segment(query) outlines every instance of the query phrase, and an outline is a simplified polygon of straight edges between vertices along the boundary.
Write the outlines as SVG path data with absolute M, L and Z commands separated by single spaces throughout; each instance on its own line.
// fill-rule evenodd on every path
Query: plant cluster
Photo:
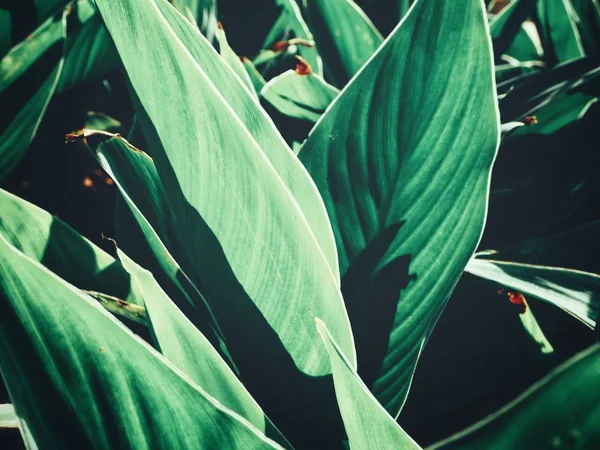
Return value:
M 0 372 L 10 400 L 0 406 L 0 440 L 19 433 L 26 448 L 38 449 L 293 449 L 473 449 L 600 448 L 600 347 L 594 344 L 599 312 L 598 210 L 600 156 L 596 139 L 600 90 L 600 7 L 597 0 L 257 0 L 31 0 L 0 2 L 0 180 L 6 189 L 0 189 Z M 491 312 L 495 302 L 508 309 L 520 326 L 502 333 L 557 368 L 513 402 L 461 432 L 438 442 L 399 424 L 421 354 L 451 296 L 466 292 Z M 65 136 L 65 146 L 94 156 L 86 162 L 96 175 L 82 177 L 82 187 L 96 189 L 98 179 L 116 200 L 114 211 L 101 211 L 115 225 L 105 237 L 82 232 L 13 192 L 15 173 L 38 160 L 26 153 L 41 140 L 52 102 L 68 94 L 84 109 L 93 91 L 113 105 L 102 112 L 86 112 L 85 121 Z M 568 347 L 551 327 L 564 319 L 580 330 L 584 344 Z

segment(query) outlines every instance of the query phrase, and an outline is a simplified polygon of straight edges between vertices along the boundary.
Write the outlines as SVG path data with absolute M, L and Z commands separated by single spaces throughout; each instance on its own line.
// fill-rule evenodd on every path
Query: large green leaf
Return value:
M 348 435 L 350 449 L 365 449 L 369 448 L 406 450 L 420 448 L 379 403 L 359 377 L 353 366 L 347 359 L 327 329 L 325 324 L 319 319 L 315 318 L 317 328 L 321 335 L 329 354 L 339 407 L 342 414 L 346 431 Z
M 325 209 L 314 183 L 276 129 L 272 121 L 253 96 L 202 35 L 164 0 L 152 0 L 161 12 L 156 11 L 156 20 L 160 21 L 162 29 L 166 32 L 177 34 L 171 36 L 170 45 L 185 46 L 181 51 L 185 53 L 188 67 L 193 71 L 199 71 L 203 74 L 199 83 L 212 91 L 216 89 L 225 98 L 225 108 L 230 107 L 250 132 L 298 203 L 330 266 L 335 278 L 339 277 L 335 244 Z M 155 131 L 149 128 L 143 119 L 146 114 L 139 114 L 145 133 L 155 135 Z M 152 147 L 159 144 L 155 138 L 148 140 L 151 155 L 155 151 Z
M 545 51 L 552 56 L 546 55 L 546 58 L 554 58 L 554 62 L 566 62 L 586 55 L 585 54 L 575 19 L 576 14 L 570 0 L 537 0 L 536 6 L 537 17 L 540 25 L 539 32 Z
M 5 178 L 20 160 L 34 137 L 42 117 L 55 90 L 63 67 L 67 27 L 67 11 L 49 19 L 34 32 L 31 37 L 15 47 L 0 60 L 0 102 L 3 106 L 0 115 L 0 180 Z
M 589 388 L 600 384 L 600 346 L 597 345 L 572 359 L 534 386 L 513 402 L 479 423 L 448 439 L 431 447 L 431 450 L 468 449 L 499 449 L 567 448 L 573 450 L 597 448 L 600 444 L 600 407 L 598 391 Z
M 474 259 L 469 262 L 465 270 L 470 273 L 512 288 L 552 304 L 564 310 L 591 328 L 595 327 L 600 309 L 600 276 L 593 274 L 564 268 L 532 265 L 519 263 L 484 259 Z
M 3 377 L 17 413 L 29 427 L 39 448 L 119 448 L 128 449 L 151 448 L 280 448 L 239 416 L 228 410 L 184 376 L 163 358 L 113 318 L 91 299 L 12 247 L 4 238 L 0 237 L 0 363 Z
M 309 417 L 307 425 L 327 429 L 327 420 L 338 420 L 328 409 L 326 392 L 332 388 L 328 361 L 309 312 L 326 316 L 331 330 L 351 361 L 355 359 L 352 336 L 337 281 L 302 212 L 274 167 L 203 69 L 216 61 L 220 66 L 219 77 L 229 76 L 236 82 L 227 88 L 231 91 L 241 83 L 220 58 L 204 58 L 202 66 L 198 63 L 165 18 L 171 7 L 163 1 L 103 1 L 97 2 L 105 22 L 113 38 L 132 84 L 154 126 L 161 143 L 152 149 L 152 155 L 171 206 L 171 214 L 178 226 L 178 243 L 184 254 L 178 261 L 204 294 L 223 330 L 229 350 L 245 384 L 272 418 L 271 410 L 282 410 L 281 397 L 288 399 L 283 417 L 292 422 L 297 415 Z M 265 120 L 254 102 L 246 115 Z M 173 23 L 187 33 L 189 22 L 180 20 Z M 308 396 L 317 397 L 325 404 L 315 408 Z M 247 98 L 252 98 L 246 88 L 240 88 Z
M 143 304 L 138 289 L 131 284 L 130 277 L 120 263 L 67 225 L 40 208 L 5 191 L 0 189 L 0 234 L 14 246 L 27 256 L 39 262 L 65 280 L 81 289 L 102 292 L 136 304 Z
M 335 100 L 312 132 L 299 154 L 323 195 L 335 233 L 343 278 L 342 287 L 355 334 L 361 376 L 392 415 L 398 414 L 406 395 L 418 356 L 452 290 L 478 243 L 485 218 L 490 170 L 498 146 L 499 126 L 487 22 L 481 1 L 458 2 L 418 0 L 406 17 L 369 62 Z M 435 46 L 435 52 L 425 51 Z
M 315 37 L 317 48 L 323 58 L 326 78 L 336 86 L 343 87 L 365 63 L 380 45 L 383 40 L 382 36 L 364 13 L 353 0 L 303 0 L 304 8 L 308 23 Z
M 272 438 L 284 444 L 287 442 L 272 425 L 259 406 L 207 339 L 186 317 L 169 298 L 157 283 L 152 274 L 132 261 L 126 254 L 118 250 L 119 258 L 142 292 L 150 326 L 158 350 L 170 361 L 187 375 L 190 379 L 223 405 L 243 417 L 264 433 L 270 431 Z

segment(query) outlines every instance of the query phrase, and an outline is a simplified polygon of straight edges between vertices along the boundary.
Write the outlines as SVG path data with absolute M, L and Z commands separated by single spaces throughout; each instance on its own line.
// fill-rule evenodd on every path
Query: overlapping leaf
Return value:
M 58 275 L 80 289 L 103 292 L 135 304 L 142 304 L 139 292 L 131 283 L 129 274 L 125 271 L 119 262 L 61 221 L 40 208 L 0 189 L 0 234 L 15 247 L 29 257 L 39 262 Z
M 600 424 L 600 411 L 597 392 L 589 388 L 600 384 L 600 346 L 596 345 L 569 361 L 533 387 L 513 402 L 481 422 L 446 440 L 431 447 L 432 450 L 467 449 L 491 449 L 557 447 L 563 447 L 571 449 L 585 449 L 594 448 L 600 445 L 600 436 L 597 431 Z
M 148 312 L 148 321 L 157 347 L 164 356 L 187 375 L 194 382 L 227 408 L 239 414 L 264 433 L 270 432 L 272 438 L 289 447 L 286 441 L 265 416 L 260 407 L 202 333 L 194 326 L 163 291 L 150 272 L 139 266 L 118 249 L 119 258 L 142 292 L 145 307 Z
M 315 128 L 299 154 L 323 195 L 335 233 L 343 278 L 342 287 L 355 334 L 361 376 L 392 415 L 397 415 L 404 401 L 418 356 L 449 295 L 478 243 L 486 212 L 489 174 L 498 144 L 499 126 L 487 23 L 481 2 L 475 0 L 464 3 L 423 0 L 416 2 L 407 16 L 374 56 L 337 98 Z
M 206 47 L 198 34 L 196 47 L 184 45 L 178 36 L 194 36 L 187 21 L 166 18 L 172 8 L 164 1 L 97 1 L 105 22 L 115 42 L 132 84 L 154 126 L 161 145 L 152 149 L 152 155 L 178 225 L 178 242 L 186 260 L 177 259 L 206 297 L 224 333 L 234 361 L 246 385 L 272 418 L 271 410 L 282 408 L 280 397 L 286 396 L 287 418 L 313 410 L 307 399 L 318 394 L 325 404 L 308 419 L 316 426 L 323 427 L 326 419 L 337 420 L 326 405 L 330 383 L 328 362 L 309 312 L 326 316 L 332 332 L 351 361 L 355 358 L 351 333 L 336 279 L 302 211 L 267 156 L 216 87 L 217 82 L 208 72 L 222 79 L 228 77 L 236 81 L 227 88 L 232 92 L 240 82 L 212 49 L 205 50 L 206 57 L 199 52 Z M 248 120 L 266 122 L 254 101 L 236 104 Z M 295 173 L 309 183 L 308 175 L 293 167 L 293 160 L 281 153 Z M 246 88 L 241 88 L 245 99 L 252 98 Z
M 536 5 L 536 11 L 540 26 L 539 29 L 541 39 L 546 52 L 550 52 L 552 57 L 557 62 L 564 62 L 585 56 L 580 34 L 576 24 L 576 13 L 570 0 L 537 0 Z
M 314 34 L 317 47 L 324 60 L 325 75 L 328 80 L 340 88 L 344 86 L 371 56 L 379 46 L 383 40 L 382 36 L 364 13 L 353 0 L 303 0 L 304 8 L 310 28 Z
M 322 337 L 329 354 L 339 407 L 343 417 L 346 431 L 348 435 L 350 449 L 362 449 L 371 448 L 408 450 L 420 448 L 377 401 L 355 371 L 327 329 L 325 324 L 319 319 L 315 317 L 316 325 Z
M 210 447 L 249 448 L 280 448 L 238 415 L 230 411 L 186 378 L 163 358 L 114 319 L 91 299 L 15 249 L 0 236 L 0 364 L 5 382 L 19 418 L 27 424 L 36 443 L 41 448 L 174 448 Z

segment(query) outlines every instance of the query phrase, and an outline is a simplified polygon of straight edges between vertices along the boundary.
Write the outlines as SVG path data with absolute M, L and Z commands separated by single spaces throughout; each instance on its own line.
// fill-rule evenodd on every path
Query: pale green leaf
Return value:
M 190 379 L 223 405 L 246 419 L 264 433 L 270 432 L 271 437 L 285 445 L 286 441 L 265 416 L 260 407 L 206 338 L 186 317 L 163 291 L 150 272 L 136 264 L 122 251 L 118 250 L 119 258 L 141 290 L 148 313 L 149 325 L 158 350 L 170 361 L 187 375 Z
M 404 401 L 419 354 L 457 281 L 479 242 L 486 213 L 490 171 L 499 141 L 499 121 L 486 14 L 480 1 L 450 2 L 438 0 L 418 0 L 406 17 L 365 66 L 335 100 L 316 126 L 299 154 L 321 191 L 332 222 L 343 276 L 342 288 L 353 326 L 361 376 L 392 415 L 397 415 Z
M 224 29 L 220 26 L 216 32 L 216 38 L 219 45 L 219 49 L 220 53 L 223 58 L 239 78 L 249 89 L 254 95 L 257 95 L 254 85 L 244 65 L 237 54 L 230 47 L 226 37 Z
M 370 448 L 408 450 L 421 448 L 396 422 L 380 404 L 362 381 L 353 366 L 347 359 L 327 329 L 325 324 L 319 319 L 315 318 L 317 328 L 321 335 L 329 354 L 338 402 L 348 437 L 350 449 L 365 449 Z
M 18 418 L 15 412 L 14 406 L 11 404 L 0 404 L 0 428 L 18 428 Z
M 338 418 L 327 408 L 330 373 L 327 358 L 309 312 L 325 316 L 334 335 L 352 362 L 355 358 L 352 335 L 336 279 L 306 219 L 274 166 L 213 83 L 205 70 L 218 63 L 218 78 L 232 77 L 235 86 L 242 86 L 224 62 L 211 50 L 199 65 L 193 54 L 200 58 L 199 47 L 185 47 L 177 34 L 197 36 L 187 20 L 174 20 L 175 32 L 165 16 L 171 8 L 165 1 L 97 1 L 105 22 L 113 38 L 132 84 L 161 141 L 151 151 L 171 207 L 171 215 L 179 226 L 178 240 L 186 258 L 178 260 L 195 284 L 200 286 L 223 332 L 233 359 L 245 384 L 271 417 L 271 410 L 281 408 L 281 395 L 286 397 L 287 420 L 302 415 L 319 426 Z M 240 107 L 248 116 L 260 119 L 263 115 L 252 101 Z M 315 409 L 307 396 L 319 397 L 324 404 Z M 245 99 L 252 98 L 246 88 L 241 87 Z M 297 167 L 287 155 L 287 167 Z M 299 174 L 310 180 L 303 171 L 296 170 Z M 195 42 L 204 42 L 198 34 Z
M 280 448 L 242 418 L 229 410 L 194 384 L 162 357 L 113 318 L 91 299 L 12 247 L 4 238 L 0 236 L 0 367 L 12 401 L 19 416 L 28 426 L 35 441 L 42 449 L 59 448 L 137 449 L 142 448 Z
M 313 73 L 301 74 L 290 70 L 270 80 L 260 92 L 262 98 L 268 102 L 281 113 L 289 117 L 314 122 L 318 120 L 328 106 L 339 93 L 337 89 L 327 83 L 319 76 Z

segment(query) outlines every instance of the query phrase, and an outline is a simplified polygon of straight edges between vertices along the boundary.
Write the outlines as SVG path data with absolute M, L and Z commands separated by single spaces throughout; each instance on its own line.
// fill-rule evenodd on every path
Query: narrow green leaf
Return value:
M 280 448 L 238 415 L 228 410 L 184 376 L 162 357 L 113 318 L 91 299 L 12 247 L 4 238 L 0 238 L 0 367 L 16 412 L 29 427 L 40 448 L 87 448 L 112 449 L 220 447 L 231 448 Z
M 220 25 L 216 32 L 216 38 L 219 45 L 220 54 L 227 63 L 239 78 L 249 89 L 254 95 L 257 95 L 257 91 L 255 90 L 254 85 L 242 62 L 237 54 L 230 47 L 226 37 L 225 32 L 221 25 Z
M 78 233 L 66 224 L 38 207 L 3 190 L 0 190 L 0 233 L 15 247 L 29 257 L 39 262 L 65 280 L 81 289 L 102 292 L 122 299 L 128 302 L 142 305 L 138 289 L 131 285 L 130 277 L 119 262 Z
M 513 448 L 550 448 L 589 449 L 598 447 L 600 443 L 598 432 L 600 424 L 600 410 L 597 393 L 589 388 L 600 384 L 600 346 L 596 345 L 570 360 L 505 407 L 472 427 L 433 446 L 430 450 L 477 449 L 503 450 Z
M 315 122 L 319 119 L 329 105 L 339 93 L 337 89 L 327 83 L 319 76 L 313 73 L 301 74 L 290 70 L 270 80 L 260 92 L 262 98 L 268 102 L 280 112 L 288 117 Z
M 265 416 L 260 407 L 206 338 L 185 316 L 158 285 L 152 274 L 128 258 L 126 254 L 118 250 L 119 258 L 142 292 L 145 306 L 148 312 L 149 324 L 158 350 L 170 361 L 187 375 L 190 379 L 223 405 L 243 417 L 264 433 L 271 432 L 271 438 L 285 445 L 286 441 Z
M 365 63 L 371 56 L 383 41 L 382 36 L 364 13 L 353 0 L 303 0 L 304 8 L 309 25 L 314 34 L 317 48 L 324 59 L 325 77 L 338 87 L 343 87 Z
M 397 415 L 404 401 L 419 354 L 460 275 L 479 242 L 486 213 L 490 171 L 499 141 L 499 123 L 486 14 L 480 1 L 450 2 L 438 0 L 418 0 L 405 18 L 366 65 L 336 99 L 314 129 L 299 154 L 321 191 L 333 225 L 343 277 L 342 288 L 354 330 L 361 376 L 392 415 Z M 369 326 L 379 323 L 374 333 Z M 425 51 L 435 46 L 436 52 Z
M 559 307 L 593 329 L 595 327 L 600 309 L 600 276 L 594 274 L 558 267 L 552 267 L 501 261 L 484 259 L 472 259 L 464 270 L 467 272 L 512 288 Z
M 585 54 L 580 35 L 575 22 L 575 12 L 570 0 L 538 0 L 536 4 L 536 11 L 540 26 L 540 33 L 544 48 L 547 52 L 551 52 L 552 57 L 558 62 L 566 62 L 586 55 Z
M 580 33 L 585 52 L 589 54 L 597 54 L 600 49 L 600 3 L 596 0 L 570 0 L 574 10 L 574 19 Z
M 122 195 L 116 217 L 117 242 L 137 260 L 144 262 L 145 266 L 151 270 L 162 287 L 180 308 L 184 309 L 189 318 L 224 356 L 230 360 L 222 333 L 210 308 L 203 296 L 182 269 L 169 248 L 176 252 L 180 248 L 175 245 L 177 230 L 173 229 L 168 219 L 171 215 L 171 207 L 152 160 L 148 155 L 133 147 L 118 136 L 100 144 L 96 156 L 105 170 L 114 180 Z
M 550 354 L 554 352 L 554 348 L 548 340 L 542 330 L 533 313 L 529 304 L 524 300 L 525 311 L 519 314 L 519 316 L 524 328 L 530 336 L 539 346 L 542 354 Z
M 31 37 L 18 45 L 0 60 L 0 102 L 3 106 L 0 115 L 0 180 L 4 179 L 18 163 L 27 150 L 37 130 L 47 106 L 55 91 L 63 67 L 67 25 L 66 12 L 49 19 L 34 32 Z
M 501 12 L 492 17 L 490 21 L 490 33 L 494 43 L 494 50 L 496 55 L 500 56 L 508 52 L 508 49 L 512 47 L 513 53 L 523 45 L 529 46 L 529 43 L 514 44 L 517 37 L 521 40 L 526 40 L 527 36 L 522 34 L 524 31 L 522 27 L 523 23 L 535 9 L 537 0 L 511 0 L 507 6 L 503 8 Z
M 335 385 L 338 402 L 348 437 L 350 449 L 365 449 L 369 448 L 406 450 L 421 448 L 396 422 L 378 402 L 357 374 L 353 366 L 347 359 L 327 329 L 325 325 L 320 319 L 315 318 L 317 328 L 328 351 Z

